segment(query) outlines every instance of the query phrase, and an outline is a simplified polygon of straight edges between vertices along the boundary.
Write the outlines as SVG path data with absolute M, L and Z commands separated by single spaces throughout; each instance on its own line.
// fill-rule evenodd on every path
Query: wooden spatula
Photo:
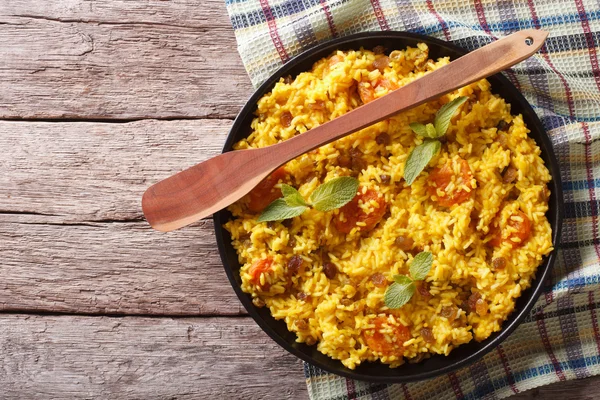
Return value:
M 397 113 L 416 106 L 471 83 L 499 72 L 529 57 L 539 49 L 548 35 L 546 31 L 529 29 L 518 32 L 476 50 L 382 97 L 318 127 L 278 144 L 263 148 L 227 152 L 192 167 L 153 185 L 143 194 L 142 207 L 147 220 L 152 227 L 161 231 L 171 231 L 185 226 L 224 208 L 244 196 L 279 166 L 307 152 L 387 118 Z

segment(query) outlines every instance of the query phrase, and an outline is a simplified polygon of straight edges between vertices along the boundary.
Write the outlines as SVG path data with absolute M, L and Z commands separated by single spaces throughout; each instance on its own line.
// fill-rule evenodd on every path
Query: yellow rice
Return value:
M 286 179 L 279 181 L 293 185 L 306 198 L 322 183 L 338 176 L 355 174 L 363 190 L 369 188 L 381 194 L 386 201 L 388 213 L 372 231 L 362 233 L 359 226 L 347 234 L 339 233 L 333 223 L 340 210 L 322 212 L 310 209 L 289 223 L 256 223 L 258 213 L 248 211 L 246 198 L 229 207 L 234 218 L 224 226 L 230 232 L 241 263 L 242 290 L 252 295 L 256 306 L 266 305 L 274 317 L 285 321 L 289 330 L 297 333 L 297 341 L 317 346 L 318 350 L 352 368 L 365 361 L 380 361 L 395 367 L 407 361 L 418 361 L 433 354 L 448 354 L 455 347 L 473 340 L 481 341 L 500 329 L 522 291 L 528 288 L 543 257 L 552 250 L 550 225 L 546 219 L 549 173 L 540 156 L 540 150 L 530 137 L 521 115 L 511 115 L 509 104 L 491 92 L 489 81 L 481 80 L 436 100 L 402 113 L 289 162 L 285 165 Z M 272 91 L 259 100 L 251 136 L 236 144 L 235 149 L 263 147 L 288 139 L 354 109 L 362 104 L 356 89 L 356 82 L 370 82 L 374 88 L 383 77 L 397 86 L 402 86 L 449 62 L 448 58 L 429 60 L 427 46 L 419 43 L 418 48 L 392 51 L 389 65 L 380 70 L 372 67 L 377 55 L 367 50 L 337 52 L 335 65 L 326 58 L 315 63 L 312 70 L 276 84 Z M 441 151 L 409 188 L 403 179 L 404 165 L 411 150 L 423 140 L 408 128 L 411 122 L 430 123 L 441 105 L 459 96 L 469 97 L 453 119 Z M 387 287 L 376 287 L 370 278 L 376 273 L 382 273 L 390 285 L 394 274 L 406 274 L 415 252 L 402 251 L 394 244 L 397 236 L 410 237 L 418 249 L 432 252 L 434 257 L 432 269 L 426 279 L 431 297 L 417 292 L 407 304 L 396 310 L 389 310 L 382 300 Z M 520 246 L 513 248 L 506 242 L 494 247 L 489 245 L 489 228 L 496 217 L 506 224 L 510 218 L 519 219 L 516 210 L 523 212 L 531 220 L 532 235 Z M 446 193 L 440 187 L 433 196 L 427 191 L 429 172 L 448 163 L 457 175 L 445 191 L 465 190 L 472 193 L 468 200 L 450 207 L 442 207 L 435 201 Z M 393 347 L 375 348 L 365 339 L 377 331 L 388 344 L 395 340 L 393 332 L 400 324 L 408 328 L 411 338 Z M 340 160 L 352 148 L 361 150 L 365 168 L 358 173 L 340 165 Z M 273 259 L 271 270 L 261 274 L 258 284 L 253 282 L 248 271 L 252 263 L 268 257 Z M 478 293 L 487 306 L 487 312 L 479 314 L 464 304 L 473 293 Z M 304 265 L 297 274 L 289 275 L 287 265 L 293 254 L 301 257 Z M 460 158 L 467 161 L 473 176 L 471 183 L 460 180 Z M 517 181 L 503 184 L 501 173 L 510 165 L 517 169 Z M 322 270 L 327 260 L 337 267 L 337 275 L 330 280 Z M 391 137 L 389 144 L 377 144 L 376 137 L 385 132 Z M 507 261 L 504 269 L 496 269 L 491 260 L 502 257 Z M 283 126 L 281 116 L 288 111 L 293 117 L 289 127 Z M 448 318 L 441 315 L 444 307 L 453 307 L 457 315 Z M 375 91 L 375 98 L 387 94 L 389 89 L 379 86 Z M 377 201 L 360 205 L 367 212 L 373 211 Z M 503 134 L 497 127 L 501 120 L 510 125 Z M 434 341 L 423 338 L 424 328 L 432 333 Z M 382 179 L 386 174 L 390 179 L 387 184 Z M 504 235 L 509 235 L 512 228 L 508 226 Z

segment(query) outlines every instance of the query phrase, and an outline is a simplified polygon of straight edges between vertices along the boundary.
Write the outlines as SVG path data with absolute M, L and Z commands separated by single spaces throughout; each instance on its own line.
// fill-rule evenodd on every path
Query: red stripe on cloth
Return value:
M 460 386 L 460 383 L 455 373 L 453 372 L 447 374 L 450 381 L 452 387 L 457 399 L 461 399 L 465 397 Z
M 560 381 L 565 381 L 566 378 L 554 353 L 548 336 L 543 313 L 536 314 L 537 325 L 540 336 L 545 349 L 554 367 L 556 375 L 557 375 Z
M 594 300 L 594 296 L 593 292 L 590 291 L 588 294 L 590 311 L 595 339 L 597 346 L 597 350 L 599 354 L 600 352 L 600 331 L 598 326 L 598 322 L 597 318 L 595 301 Z
M 322 8 L 324 12 L 331 32 L 334 37 L 338 36 L 337 31 L 333 18 L 331 13 L 330 8 L 326 1 L 327 0 L 320 0 L 320 3 Z
M 356 390 L 354 382 L 352 379 L 345 378 L 346 382 L 346 386 L 348 394 L 348 398 L 349 400 L 358 398 L 356 396 Z
M 283 62 L 287 62 L 289 59 L 288 55 L 279 36 L 277 25 L 276 21 L 274 17 L 271 9 L 269 5 L 268 0 L 260 0 L 261 6 L 269 27 L 269 32 L 274 45 L 280 57 Z
M 379 0 L 370 0 L 373 9 L 381 29 L 384 30 L 390 30 L 389 26 L 380 5 Z
M 554 66 L 549 57 L 547 49 L 546 44 L 541 47 L 540 52 L 550 67 L 557 75 L 561 81 L 565 89 L 570 116 L 574 117 L 574 103 L 572 93 L 570 88 L 564 77 Z M 533 26 L 537 29 L 541 29 L 541 25 L 534 6 L 533 0 L 527 0 L 528 5 L 532 16 L 532 20 Z
M 553 296 L 553 291 L 544 294 L 546 305 L 548 305 L 554 301 Z
M 402 389 L 404 394 L 405 400 L 412 400 L 412 397 L 406 384 L 402 383 L 404 384 L 401 384 Z
M 481 26 L 486 33 L 491 34 L 491 31 L 487 23 L 483 6 L 481 0 L 475 0 L 474 3 L 478 19 Z
M 426 2 L 429 10 L 437 19 L 441 25 L 445 37 L 447 41 L 450 41 L 451 39 L 450 33 L 448 27 L 446 23 L 437 12 L 435 9 L 431 0 L 427 0 Z
M 514 376 L 511 369 L 506 356 L 502 347 L 503 346 L 498 346 L 497 351 L 499 355 L 504 369 L 506 374 L 508 383 L 509 383 L 510 387 L 514 393 L 518 393 L 520 392 L 516 386 L 516 383 L 514 379 Z
M 586 16 L 586 12 L 582 0 L 575 0 L 576 5 L 579 13 L 584 34 L 589 52 L 593 75 L 597 86 L 600 90 L 600 70 L 598 62 L 597 54 L 595 44 L 594 46 L 594 41 L 590 27 L 589 22 Z
M 600 259 L 600 250 L 598 246 L 598 209 L 594 186 L 588 184 L 588 188 L 590 200 L 592 223 L 592 229 L 594 248 L 598 259 Z M 592 154 L 591 149 L 591 143 L 592 141 L 587 122 L 582 122 L 582 126 L 585 139 L 584 147 L 585 149 L 585 160 L 588 183 L 593 183 L 594 182 Z

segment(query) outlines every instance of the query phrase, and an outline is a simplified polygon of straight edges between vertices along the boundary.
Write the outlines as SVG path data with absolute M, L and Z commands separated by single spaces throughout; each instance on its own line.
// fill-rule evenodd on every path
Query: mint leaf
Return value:
M 305 201 L 299 192 L 295 188 L 291 186 L 286 184 L 281 184 L 281 190 L 285 201 L 288 206 L 292 207 L 307 206 Z
M 267 206 L 263 211 L 256 222 L 277 221 L 295 217 L 300 215 L 309 208 L 305 206 L 289 206 L 283 198 L 279 198 Z
M 391 284 L 387 289 L 384 296 L 384 302 L 387 307 L 391 309 L 397 309 L 401 307 L 407 303 L 415 293 L 416 287 L 414 283 L 409 278 L 404 276 L 407 280 L 403 280 L 403 283 L 398 283 L 397 281 Z M 396 277 L 399 277 L 403 275 L 398 275 L 393 278 L 396 280 Z
M 410 154 L 405 165 L 404 172 L 404 178 L 409 186 L 411 185 L 433 157 L 441 148 L 441 143 L 437 140 L 426 140 L 421 144 L 414 148 Z
M 434 122 L 435 128 L 439 137 L 445 135 L 448 128 L 451 120 L 456 111 L 468 98 L 464 96 L 455 99 L 441 107 L 436 114 Z
M 424 280 L 429 273 L 432 267 L 433 257 L 431 252 L 420 252 L 413 259 L 409 268 L 410 274 L 413 280 Z
M 343 206 L 352 200 L 357 193 L 359 183 L 357 179 L 352 177 L 338 177 L 330 180 L 319 186 L 310 196 L 310 201 L 315 209 L 322 211 L 329 211 Z
M 416 134 L 420 136 L 425 138 L 428 137 L 428 132 L 427 134 L 426 126 L 420 123 L 410 123 L 409 125 L 412 131 Z
M 432 123 L 428 123 L 425 127 L 427 132 L 427 137 L 434 139 L 442 135 L 438 135 L 436 130 L 433 124 Z

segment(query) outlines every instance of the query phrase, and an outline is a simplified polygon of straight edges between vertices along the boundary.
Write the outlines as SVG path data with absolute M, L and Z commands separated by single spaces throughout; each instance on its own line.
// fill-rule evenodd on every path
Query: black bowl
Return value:
M 380 363 L 364 363 L 354 370 L 344 367 L 340 361 L 331 358 L 317 351 L 316 346 L 309 346 L 295 342 L 296 335 L 288 330 L 284 322 L 275 320 L 267 308 L 257 308 L 252 304 L 250 296 L 241 290 L 240 265 L 229 234 L 222 225 L 232 217 L 226 209 L 214 214 L 216 237 L 220 254 L 228 277 L 241 302 L 260 327 L 274 340 L 285 349 L 303 360 L 327 371 L 346 377 L 364 381 L 394 383 L 422 380 L 453 371 L 472 363 L 497 346 L 513 331 L 530 311 L 543 289 L 544 282 L 549 275 L 556 256 L 556 250 L 543 260 L 537 271 L 532 287 L 524 291 L 517 301 L 515 310 L 504 323 L 502 331 L 493 334 L 487 339 L 479 343 L 473 341 L 454 349 L 449 356 L 435 356 L 416 364 L 407 364 L 398 368 L 392 368 Z M 440 40 L 422 35 L 400 32 L 372 32 L 358 34 L 332 40 L 314 47 L 291 60 L 260 86 L 243 108 L 233 124 L 224 147 L 223 152 L 231 151 L 233 144 L 250 134 L 250 125 L 258 100 L 272 89 L 282 76 L 295 75 L 311 69 L 313 63 L 337 49 L 343 50 L 364 48 L 371 49 L 379 45 L 389 49 L 403 49 L 424 41 L 429 47 L 429 56 L 433 59 L 445 56 L 455 59 L 468 52 L 464 49 Z M 548 216 L 553 232 L 552 238 L 554 247 L 558 248 L 563 214 L 563 206 L 561 182 L 558 166 L 551 143 L 534 111 L 521 94 L 504 76 L 499 74 L 488 78 L 492 85 L 492 90 L 510 103 L 513 114 L 522 114 L 527 125 L 531 131 L 530 135 L 542 149 L 542 157 L 552 176 Z

